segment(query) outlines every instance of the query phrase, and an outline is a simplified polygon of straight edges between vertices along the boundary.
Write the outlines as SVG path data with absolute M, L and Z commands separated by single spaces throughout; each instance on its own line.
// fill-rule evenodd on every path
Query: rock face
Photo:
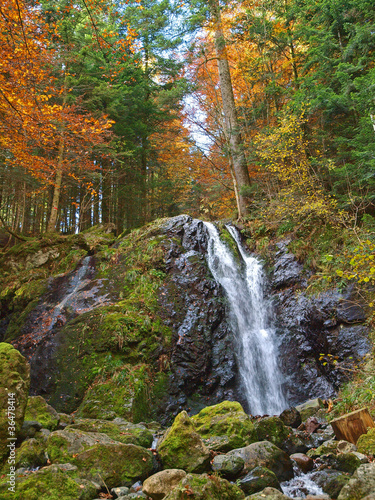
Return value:
M 344 371 L 335 369 L 334 365 L 329 363 L 322 364 L 330 358 L 319 360 L 321 354 L 332 355 L 341 363 L 351 358 L 353 363 L 362 358 L 371 349 L 368 337 L 368 329 L 365 325 L 365 314 L 354 294 L 354 290 L 349 287 L 346 291 L 330 290 L 311 297 L 306 293 L 308 274 L 302 270 L 302 266 L 288 249 L 289 239 L 278 243 L 272 264 L 274 268 L 270 285 L 275 302 L 276 324 L 280 342 L 279 352 L 282 370 L 287 376 L 286 388 L 289 403 L 294 405 L 306 400 L 321 397 L 325 399 L 334 395 L 340 384 L 347 379 Z
M 30 367 L 26 360 L 12 345 L 5 343 L 0 343 L 0 406 L 1 410 L 0 421 L 0 462 L 9 452 L 10 448 L 7 446 L 10 442 L 7 438 L 14 438 L 19 434 L 24 418 L 28 395 L 30 382 Z

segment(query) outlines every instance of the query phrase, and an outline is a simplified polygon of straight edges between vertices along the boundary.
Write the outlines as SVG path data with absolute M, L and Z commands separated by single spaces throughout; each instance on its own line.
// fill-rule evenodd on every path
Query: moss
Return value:
M 218 448 L 222 451 L 229 451 L 232 449 L 239 448 L 258 440 L 254 426 L 248 415 L 244 411 L 240 403 L 236 402 L 224 401 L 222 403 L 202 409 L 199 414 L 192 417 L 192 421 L 197 431 L 201 436 L 206 439 L 217 436 L 228 436 L 229 440 L 223 445 L 224 449 Z
M 269 417 L 263 419 L 256 422 L 255 427 L 257 433 L 260 441 L 266 440 L 271 442 L 277 446 L 280 447 L 284 441 L 288 438 L 290 431 L 278 417 Z
M 209 466 L 210 453 L 203 443 L 192 422 L 184 410 L 175 419 L 171 427 L 167 432 L 162 441 L 158 446 L 158 451 L 165 468 L 177 468 L 182 469 L 188 472 L 204 472 Z
M 79 469 L 79 473 L 85 477 L 108 487 L 112 488 L 122 484 L 129 486 L 136 481 L 145 479 L 153 471 L 153 460 L 151 452 L 141 447 L 130 444 L 125 444 L 116 443 L 112 444 L 99 444 L 88 450 L 77 455 L 76 460 Z
M 375 428 L 371 428 L 370 430 L 369 428 L 367 434 L 362 434 L 364 435 L 360 436 L 357 442 L 357 447 L 359 452 L 367 455 L 371 455 L 375 456 Z
M 51 466 L 21 478 L 16 483 L 14 494 L 0 488 L 0 500 L 70 500 L 74 499 L 79 500 L 88 500 L 94 497 L 96 490 L 94 486 L 82 481 L 76 481 L 65 471 L 55 466 Z
M 56 429 L 58 425 L 59 421 L 59 417 L 57 413 L 51 406 L 47 404 L 43 397 L 39 396 L 32 396 L 34 397 L 29 397 L 25 415 L 26 420 L 38 421 L 43 427 L 52 431 Z
M 32 468 L 43 466 L 47 463 L 46 450 L 46 444 L 33 438 L 31 438 L 23 442 L 17 450 L 16 455 L 16 469 L 21 467 Z

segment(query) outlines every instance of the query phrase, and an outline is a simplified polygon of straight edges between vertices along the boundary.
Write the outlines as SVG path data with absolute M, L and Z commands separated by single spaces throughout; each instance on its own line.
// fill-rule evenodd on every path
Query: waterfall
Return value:
M 205 223 L 209 234 L 208 253 L 207 259 L 210 270 L 216 281 L 221 284 L 226 294 L 229 305 L 229 322 L 235 337 L 239 370 L 245 397 L 249 405 L 250 412 L 255 415 L 266 414 L 278 414 L 288 406 L 282 391 L 283 378 L 278 367 L 277 358 L 277 344 L 275 330 L 272 324 L 272 316 L 269 303 L 264 296 L 265 277 L 260 262 L 255 258 L 247 254 L 243 247 L 236 229 L 228 225 L 228 230 L 238 248 L 242 261 L 240 263 L 220 238 L 217 228 L 212 223 Z

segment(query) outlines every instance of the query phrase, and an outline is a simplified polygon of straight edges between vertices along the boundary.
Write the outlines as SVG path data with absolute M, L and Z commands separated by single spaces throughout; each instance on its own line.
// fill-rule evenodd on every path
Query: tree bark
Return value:
M 248 214 L 248 197 L 241 192 L 250 186 L 250 179 L 243 149 L 237 114 L 235 104 L 231 77 L 226 48 L 226 44 L 222 26 L 220 8 L 218 0 L 209 0 L 209 6 L 211 18 L 214 24 L 214 32 L 215 50 L 217 59 L 219 74 L 219 79 L 225 122 L 226 133 L 229 140 L 230 153 L 232 158 L 233 169 L 236 182 L 235 189 L 238 194 L 237 200 L 239 216 L 240 218 Z
M 58 215 L 58 211 L 61 189 L 63 173 L 63 166 L 64 144 L 64 133 L 62 130 L 59 146 L 58 158 L 58 162 L 55 181 L 53 194 L 51 211 L 47 227 L 47 232 L 54 232 L 56 229 L 56 224 Z

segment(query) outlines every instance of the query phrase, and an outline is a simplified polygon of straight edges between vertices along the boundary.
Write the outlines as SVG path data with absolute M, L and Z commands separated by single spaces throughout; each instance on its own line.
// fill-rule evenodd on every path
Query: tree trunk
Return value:
M 55 181 L 52 202 L 51 211 L 47 227 L 47 232 L 54 232 L 56 229 L 56 224 L 58 215 L 58 211 L 61 189 L 63 173 L 63 166 L 64 144 L 64 132 L 62 132 L 60 140 L 58 156 L 58 163 Z
M 243 150 L 241 137 L 235 104 L 229 64 L 226 49 L 226 44 L 224 34 L 222 28 L 220 8 L 218 0 L 209 0 L 209 5 L 211 17 L 214 24 L 214 30 L 215 50 L 218 63 L 220 89 L 222 98 L 226 132 L 229 139 L 230 152 L 232 159 L 234 174 L 238 190 L 238 198 L 237 198 L 239 217 L 247 216 L 248 210 L 248 198 L 241 192 L 250 186 L 250 180 L 245 157 Z

